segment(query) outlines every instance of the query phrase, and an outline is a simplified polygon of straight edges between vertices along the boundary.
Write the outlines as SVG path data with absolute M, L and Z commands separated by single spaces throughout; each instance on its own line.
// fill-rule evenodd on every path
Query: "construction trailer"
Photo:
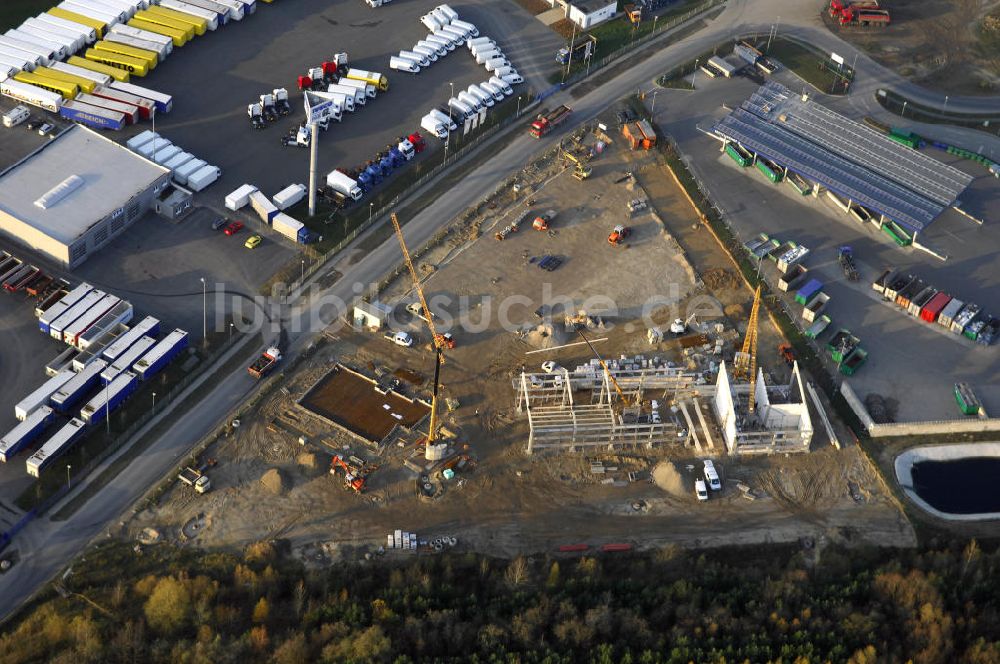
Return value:
M 759 369 L 756 381 L 752 384 L 732 382 L 725 362 L 719 369 L 712 404 L 727 451 L 731 454 L 768 454 L 809 452 L 814 431 L 797 362 L 792 364 L 792 376 L 788 385 L 770 386 L 766 384 L 763 371 Z M 754 395 L 751 407 L 751 387 Z

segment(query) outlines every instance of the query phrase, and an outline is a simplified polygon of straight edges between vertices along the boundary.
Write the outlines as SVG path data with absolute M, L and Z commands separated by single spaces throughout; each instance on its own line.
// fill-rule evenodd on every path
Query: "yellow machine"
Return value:
M 761 292 L 760 285 L 757 286 L 742 350 L 734 356 L 734 378 L 749 381 L 750 386 L 748 412 L 753 412 L 755 405 L 755 391 L 757 372 L 757 342 L 758 320 Z
M 586 159 L 573 153 L 561 147 L 561 154 L 565 161 L 575 165 L 573 176 L 576 179 L 581 181 L 587 179 L 592 173 L 592 167 L 586 163 Z
M 423 319 L 429 328 L 435 353 L 435 368 L 429 428 L 425 446 L 425 456 L 429 456 L 437 438 L 437 419 L 440 371 L 441 367 L 444 363 L 444 348 L 454 347 L 454 342 L 449 335 L 438 334 L 433 321 L 433 316 L 425 298 L 419 277 L 414 266 L 403 236 L 401 228 L 396 213 L 391 213 L 391 220 L 401 248 L 402 253 L 420 302 L 424 314 Z

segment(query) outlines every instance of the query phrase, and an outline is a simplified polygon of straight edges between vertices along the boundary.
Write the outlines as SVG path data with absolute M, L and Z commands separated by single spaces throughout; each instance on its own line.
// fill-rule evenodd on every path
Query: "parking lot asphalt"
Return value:
M 67 347 L 42 333 L 34 316 L 34 300 L 23 293 L 12 294 L 0 291 L 0 375 L 3 381 L 3 388 L 0 392 L 0 436 L 4 435 L 19 423 L 14 416 L 14 406 L 47 380 L 44 367 Z M 26 473 L 24 462 L 27 456 L 22 453 L 11 462 L 0 465 L 0 504 L 12 505 L 14 499 L 33 481 Z M 2 529 L 4 514 L 0 509 L 0 529 Z M 10 251 L 15 255 L 25 258 L 20 252 Z
M 302 96 L 296 89 L 296 77 L 345 50 L 353 67 L 384 73 L 389 79 L 389 88 L 321 135 L 319 146 L 319 179 L 335 167 L 352 168 L 366 161 L 402 134 L 420 130 L 420 118 L 432 108 L 447 102 L 454 82 L 455 93 L 490 76 L 462 45 L 416 75 L 388 69 L 389 56 L 409 48 L 428 33 L 418 18 L 437 4 L 431 0 L 393 3 L 373 10 L 362 2 L 331 4 L 322 0 L 303 0 L 260 7 L 255 14 L 202 36 L 176 51 L 144 79 L 135 81 L 174 96 L 174 110 L 157 118 L 156 130 L 190 153 L 222 168 L 222 177 L 199 198 L 207 204 L 221 207 L 223 196 L 244 183 L 252 183 L 269 195 L 292 183 L 307 183 L 309 150 L 281 145 L 280 138 L 304 120 Z M 535 85 L 548 87 L 544 76 L 555 67 L 554 55 L 563 40 L 511 1 L 453 5 L 463 19 L 478 25 L 482 36 L 494 37 L 512 62 Z M 262 130 L 251 130 L 246 106 L 277 86 L 288 88 L 293 113 Z M 150 127 L 144 124 L 120 135 L 121 140 Z M 440 143 L 429 136 L 432 149 L 440 149 Z M 521 85 L 515 92 L 525 94 L 528 86 Z
M 827 198 L 802 197 L 787 184 L 773 185 L 753 168 L 741 169 L 720 151 L 721 144 L 702 133 L 728 111 L 722 106 L 737 107 L 757 86 L 744 78 L 708 80 L 703 74 L 696 79 L 697 91 L 663 90 L 658 95 L 655 118 L 676 140 L 697 177 L 702 181 L 732 227 L 744 241 L 763 231 L 783 241 L 792 240 L 812 250 L 803 263 L 824 283 L 831 300 L 826 313 L 832 317 L 831 329 L 849 328 L 869 353 L 868 361 L 849 381 L 862 399 L 873 392 L 898 402 L 897 421 L 920 421 L 961 417 L 951 393 L 955 381 L 969 381 L 989 413 L 1000 410 L 1000 384 L 995 378 L 1000 367 L 1000 346 L 983 347 L 905 314 L 895 306 L 879 300 L 870 283 L 885 269 L 893 267 L 912 271 L 930 284 L 966 301 L 975 301 L 990 313 L 1000 312 L 1000 272 L 995 269 L 995 257 L 1000 249 L 1000 232 L 995 223 L 995 210 L 1000 209 L 1000 183 L 977 166 L 930 148 L 926 153 L 977 177 L 961 198 L 965 209 L 987 222 L 981 227 L 953 211 L 947 211 L 919 238 L 950 257 L 945 262 L 914 248 L 901 249 L 871 225 L 863 226 L 831 204 Z M 852 245 L 861 269 L 861 281 L 847 282 L 836 259 L 839 246 Z M 819 95 L 819 101 L 859 120 L 855 113 L 827 97 Z M 779 80 L 797 90 L 802 84 L 785 71 Z M 788 308 L 798 318 L 801 307 Z M 770 265 L 770 277 L 778 276 Z M 820 343 L 833 334 L 828 331 Z

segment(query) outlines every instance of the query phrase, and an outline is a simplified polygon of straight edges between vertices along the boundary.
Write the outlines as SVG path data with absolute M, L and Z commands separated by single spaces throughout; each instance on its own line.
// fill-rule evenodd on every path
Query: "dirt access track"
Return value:
M 569 367 L 592 357 L 586 347 L 526 355 L 556 336 L 538 333 L 542 286 L 568 299 L 567 312 L 601 294 L 617 306 L 614 326 L 593 335 L 609 338 L 596 346 L 607 356 L 642 354 L 686 362 L 679 345 L 650 346 L 639 314 L 650 295 L 668 293 L 670 302 L 654 315 L 657 325 L 670 320 L 695 297 L 715 303 L 716 318 L 736 340 L 752 296 L 732 270 L 732 264 L 697 221 L 688 203 L 650 153 L 629 153 L 618 139 L 592 162 L 593 175 L 580 183 L 560 160 L 549 157 L 524 169 L 519 194 L 504 194 L 462 217 L 429 249 L 412 248 L 429 297 L 440 305 L 442 326 L 458 316 L 462 296 L 478 322 L 484 309 L 516 294 L 525 298 L 508 312 L 514 330 L 501 325 L 496 314 L 479 328 L 452 327 L 457 343 L 442 369 L 443 427 L 453 448 L 475 460 L 447 480 L 438 471 L 421 478 L 403 465 L 421 431 L 412 431 L 376 450 L 299 410 L 295 402 L 338 361 L 370 377 L 406 376 L 400 388 L 408 397 L 427 397 L 434 364 L 425 323 L 402 312 L 399 325 L 419 337 L 414 348 L 399 348 L 378 335 L 345 328 L 321 340 L 314 355 L 287 381 L 269 393 L 242 425 L 205 452 L 219 463 L 209 470 L 213 491 L 203 496 L 178 483 L 126 525 L 125 534 L 133 538 L 150 526 L 166 538 L 204 546 L 240 547 L 260 539 L 286 538 L 302 559 L 316 565 L 376 549 L 395 528 L 416 532 L 420 539 L 455 536 L 461 546 L 500 556 L 551 550 L 563 544 L 629 542 L 639 547 L 747 544 L 801 539 L 905 546 L 915 543 L 911 528 L 859 449 L 852 445 L 838 452 L 818 430 L 812 454 L 787 458 L 715 458 L 724 485 L 708 502 L 698 502 L 692 488 L 703 463 L 684 447 L 618 452 L 524 454 L 528 423 L 516 411 L 511 379 L 526 365 L 533 370 L 547 358 Z M 343 488 L 343 474 L 328 474 L 332 453 L 359 457 L 379 467 L 361 496 Z M 536 211 L 557 210 L 550 234 L 526 227 L 498 242 L 493 234 L 524 214 L 528 198 Z M 381 301 L 401 305 L 415 298 L 405 273 L 380 292 Z M 634 228 L 628 247 L 610 247 L 606 236 L 617 222 Z M 788 374 L 772 352 L 762 353 L 760 363 L 774 375 Z M 552 273 L 537 268 L 538 256 L 561 256 L 565 262 Z M 652 207 L 630 216 L 625 203 L 640 197 Z M 192 539 L 185 538 L 182 526 L 193 518 L 203 525 Z M 437 486 L 435 499 L 420 494 L 424 482 Z M 777 335 L 763 320 L 768 346 Z
M 892 24 L 886 29 L 841 28 L 828 14 L 829 1 L 823 3 L 823 22 L 843 40 L 864 50 L 878 62 L 920 85 L 949 94 L 976 95 L 993 95 L 1000 87 L 1000 2 L 972 0 L 910 0 L 906 2 L 881 3 L 891 12 Z

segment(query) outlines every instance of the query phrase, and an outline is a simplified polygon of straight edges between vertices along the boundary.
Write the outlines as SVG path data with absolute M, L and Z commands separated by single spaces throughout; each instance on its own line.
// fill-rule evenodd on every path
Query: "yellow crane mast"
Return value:
M 761 289 L 758 284 L 755 295 L 744 341 L 741 352 L 736 354 L 734 360 L 734 378 L 748 380 L 750 385 L 748 412 L 752 412 L 755 405 L 755 389 L 757 373 L 757 342 L 758 322 L 761 294 Z
M 430 331 L 433 345 L 435 350 L 435 369 L 428 436 L 425 446 L 426 455 L 436 440 L 439 384 L 440 369 L 444 361 L 443 351 L 447 344 L 445 337 L 437 333 L 430 310 L 424 295 L 419 276 L 415 268 L 405 242 L 401 227 L 396 214 L 392 212 L 391 219 L 403 256 L 422 307 L 423 317 Z

